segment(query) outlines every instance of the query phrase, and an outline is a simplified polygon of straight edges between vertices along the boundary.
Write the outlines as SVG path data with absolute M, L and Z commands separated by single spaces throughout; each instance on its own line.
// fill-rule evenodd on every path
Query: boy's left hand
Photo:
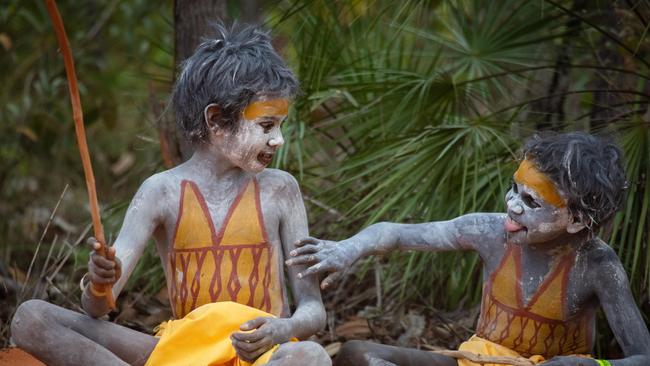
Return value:
M 599 366 L 599 364 L 596 360 L 589 358 L 570 356 L 556 356 L 549 360 L 540 364 L 540 366 Z
M 245 333 L 239 332 L 233 333 L 231 337 L 233 346 L 239 358 L 247 362 L 254 362 L 257 358 L 277 344 L 287 342 L 290 338 L 290 328 L 287 319 L 267 317 L 260 317 L 244 323 L 240 326 L 240 330 L 247 332 Z

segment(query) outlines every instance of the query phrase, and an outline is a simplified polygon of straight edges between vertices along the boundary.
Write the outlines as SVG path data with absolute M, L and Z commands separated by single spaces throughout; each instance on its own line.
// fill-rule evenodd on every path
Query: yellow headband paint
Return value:
M 531 161 L 524 159 L 515 173 L 514 178 L 517 183 L 525 185 L 536 191 L 539 196 L 547 202 L 557 207 L 566 207 L 566 202 L 560 195 L 552 181 L 544 174 L 537 169 Z
M 285 99 L 272 99 L 274 100 L 258 101 L 251 103 L 244 109 L 243 114 L 244 119 L 249 120 L 254 120 L 261 117 L 266 116 L 286 116 L 288 113 L 289 101 Z

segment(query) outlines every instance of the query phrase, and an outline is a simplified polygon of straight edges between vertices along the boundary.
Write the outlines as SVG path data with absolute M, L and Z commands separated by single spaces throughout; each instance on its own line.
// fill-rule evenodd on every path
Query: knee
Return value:
M 41 300 L 29 300 L 22 303 L 16 310 L 11 323 L 11 338 L 17 345 L 23 348 L 29 348 L 29 344 L 33 342 L 43 330 L 44 320 L 48 318 L 48 312 L 50 304 Z
M 310 341 L 302 341 L 300 342 L 293 342 L 282 344 L 278 350 L 274 354 L 271 360 L 267 365 L 303 365 L 326 366 L 331 366 L 332 364 L 331 359 L 323 347 L 317 343 Z
M 315 342 L 309 341 L 302 341 L 304 342 L 299 342 L 299 346 L 303 354 L 310 356 L 308 358 L 312 360 L 311 365 L 327 366 L 331 366 L 332 362 L 330 357 L 325 350 L 321 345 Z
M 338 353 L 335 361 L 335 365 L 337 366 L 368 365 L 368 357 L 366 357 L 370 351 L 369 342 L 356 340 L 352 340 L 344 343 Z

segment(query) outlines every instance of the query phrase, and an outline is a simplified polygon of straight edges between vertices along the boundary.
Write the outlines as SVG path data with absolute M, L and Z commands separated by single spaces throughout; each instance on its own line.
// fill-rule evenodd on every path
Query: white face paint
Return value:
M 509 242 L 520 245 L 529 244 L 538 244 L 551 243 L 560 236 L 567 234 L 567 229 L 572 220 L 570 213 L 566 207 L 557 207 L 547 202 L 538 195 L 536 191 L 523 184 L 513 183 L 513 187 L 506 193 L 506 202 L 508 214 L 505 225 Z
M 281 125 L 287 115 L 285 111 L 277 112 L 277 109 L 267 108 L 259 108 L 252 112 L 242 114 L 235 131 L 223 130 L 223 140 L 221 144 L 217 144 L 217 147 L 225 158 L 231 163 L 246 171 L 254 173 L 260 172 L 271 163 L 274 155 L 284 142 L 281 130 Z

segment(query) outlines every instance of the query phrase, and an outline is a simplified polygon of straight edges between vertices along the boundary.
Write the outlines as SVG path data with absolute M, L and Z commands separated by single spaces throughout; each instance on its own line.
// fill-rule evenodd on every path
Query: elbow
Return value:
M 323 306 L 321 306 L 315 318 L 316 325 L 315 327 L 317 332 L 324 330 L 326 326 L 327 321 L 327 317 L 326 312 Z

